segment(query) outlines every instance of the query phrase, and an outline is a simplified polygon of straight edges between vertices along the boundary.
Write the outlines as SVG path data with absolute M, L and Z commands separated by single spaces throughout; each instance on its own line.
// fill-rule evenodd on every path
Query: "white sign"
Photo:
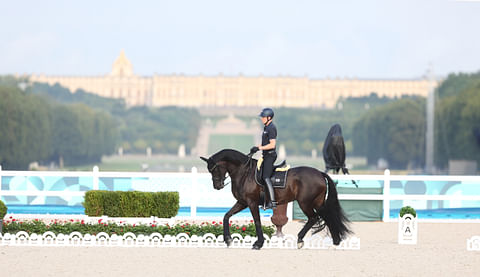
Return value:
M 401 244 L 417 244 L 418 231 L 417 226 L 417 218 L 410 214 L 406 214 L 401 218 L 399 219 L 398 238 L 398 243 Z
M 480 251 L 480 236 L 474 236 L 467 240 L 467 250 L 470 251 Z

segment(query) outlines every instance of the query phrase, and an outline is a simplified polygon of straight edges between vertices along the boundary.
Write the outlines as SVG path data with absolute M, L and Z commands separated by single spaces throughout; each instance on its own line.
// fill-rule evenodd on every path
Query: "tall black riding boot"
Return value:
M 277 203 L 275 199 L 274 190 L 273 185 L 270 178 L 265 178 L 264 180 L 266 185 L 265 187 L 265 191 L 266 191 L 269 197 L 269 201 L 266 206 L 265 209 L 270 209 L 270 208 L 274 209 L 277 207 Z

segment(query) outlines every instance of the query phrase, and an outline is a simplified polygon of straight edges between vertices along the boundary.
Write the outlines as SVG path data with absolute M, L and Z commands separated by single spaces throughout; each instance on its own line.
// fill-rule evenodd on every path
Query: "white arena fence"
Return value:
M 132 233 L 127 233 L 123 235 L 118 235 L 114 234 L 110 236 L 103 232 L 96 235 L 87 234 L 83 235 L 77 231 L 70 234 L 60 234 L 56 235 L 52 232 L 47 232 L 43 234 L 29 234 L 22 231 L 15 234 L 0 234 L 0 245 L 9 246 L 65 246 L 80 247 L 84 246 L 103 247 L 184 247 L 225 248 L 226 246 L 222 235 L 216 236 L 210 233 L 200 236 L 193 235 L 191 236 L 185 233 L 181 233 L 175 236 L 167 235 L 163 236 L 157 232 L 150 235 L 136 235 Z M 360 239 L 356 237 L 351 237 L 341 242 L 339 246 L 334 246 L 331 238 L 317 234 L 304 240 L 304 249 L 327 249 L 350 250 L 360 250 Z M 271 238 L 265 236 L 264 248 L 297 249 L 297 238 L 291 235 L 286 235 L 282 237 L 271 236 Z M 257 238 L 249 236 L 242 237 L 240 234 L 232 234 L 233 241 L 230 248 L 251 248 Z
M 150 191 L 178 191 L 180 195 L 180 207 L 190 207 L 190 216 L 184 219 L 200 219 L 197 215 L 197 207 L 231 207 L 236 202 L 232 195 L 229 186 L 222 190 L 213 189 L 210 173 L 198 173 L 195 167 L 189 173 L 130 172 L 102 172 L 95 166 L 93 171 L 87 172 L 49 171 L 2 171 L 0 166 L 0 198 L 7 204 L 45 205 L 57 201 L 71 206 L 75 205 L 80 206 L 84 199 L 85 192 L 89 190 L 127 190 Z M 461 207 L 465 205 L 469 207 L 480 207 L 480 176 L 438 176 L 416 175 L 390 175 L 388 168 L 383 175 L 330 175 L 333 179 L 341 183 L 348 183 L 354 180 L 362 187 L 363 183 L 373 182 L 384 190 L 382 194 L 339 194 L 339 200 L 378 200 L 383 202 L 383 222 L 396 221 L 390 218 L 391 201 L 402 201 L 402 204 L 410 204 L 415 207 L 415 203 L 419 201 L 438 201 L 447 202 L 450 206 Z M 413 182 L 435 182 L 444 183 L 459 182 L 463 185 L 451 194 L 441 194 L 435 190 L 422 194 L 399 194 L 398 189 L 390 187 L 392 182 L 402 183 Z M 293 217 L 293 210 L 290 203 L 287 212 L 290 221 Z M 480 222 L 480 220 L 469 219 L 465 222 Z

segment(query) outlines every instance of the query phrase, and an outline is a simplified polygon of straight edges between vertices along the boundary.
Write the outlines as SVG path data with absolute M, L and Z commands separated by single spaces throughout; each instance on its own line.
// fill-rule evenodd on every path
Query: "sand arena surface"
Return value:
M 466 240 L 475 235 L 480 235 L 480 223 L 418 223 L 418 245 L 397 245 L 397 223 L 368 222 L 354 222 L 351 226 L 355 233 L 361 240 L 361 250 L 296 250 L 264 249 L 257 251 L 246 249 L 166 248 L 83 247 L 46 247 L 0 246 L 0 276 L 224 276 L 365 276 L 480 276 L 480 251 L 466 251 Z M 285 228 L 285 234 L 297 234 L 303 225 L 299 222 L 290 222 Z

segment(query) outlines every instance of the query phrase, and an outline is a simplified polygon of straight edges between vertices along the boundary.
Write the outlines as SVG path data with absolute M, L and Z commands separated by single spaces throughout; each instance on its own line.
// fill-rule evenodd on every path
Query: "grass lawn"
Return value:
M 215 153 L 220 150 L 228 148 L 237 150 L 246 154 L 248 153 L 250 149 L 254 144 L 254 137 L 251 135 L 242 135 L 220 134 L 214 134 L 209 137 L 208 153 Z

